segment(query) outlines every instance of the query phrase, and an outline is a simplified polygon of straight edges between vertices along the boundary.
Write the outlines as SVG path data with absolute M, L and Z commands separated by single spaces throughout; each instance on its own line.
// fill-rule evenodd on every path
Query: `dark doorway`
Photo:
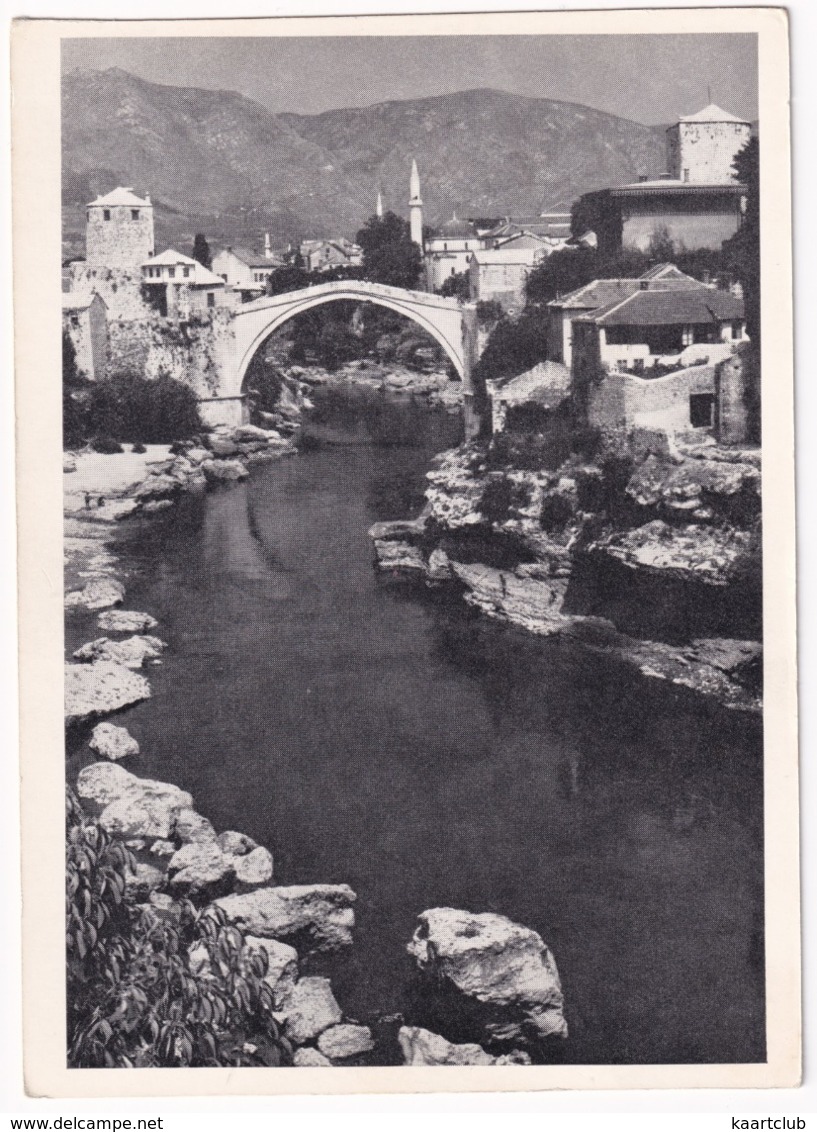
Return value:
M 690 422 L 693 427 L 709 427 L 713 426 L 714 406 L 714 394 L 691 394 L 689 399 L 690 417 Z

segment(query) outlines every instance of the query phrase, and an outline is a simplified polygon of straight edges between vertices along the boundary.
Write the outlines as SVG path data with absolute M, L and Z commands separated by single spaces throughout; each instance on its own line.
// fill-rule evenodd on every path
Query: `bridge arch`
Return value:
M 462 306 L 457 301 L 434 295 L 355 280 L 344 280 L 310 287 L 281 295 L 265 297 L 243 305 L 234 312 L 230 355 L 222 365 L 221 395 L 225 398 L 241 397 L 250 362 L 266 339 L 287 322 L 308 310 L 327 303 L 345 300 L 371 303 L 395 311 L 425 330 L 443 349 L 467 388 L 470 392 L 470 368 Z

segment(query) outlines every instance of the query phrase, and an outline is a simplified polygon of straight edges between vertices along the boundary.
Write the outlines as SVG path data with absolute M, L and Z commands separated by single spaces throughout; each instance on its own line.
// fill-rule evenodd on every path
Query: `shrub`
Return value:
M 482 327 L 492 325 L 499 321 L 504 315 L 504 311 L 500 303 L 495 300 L 479 300 L 476 305 L 476 309 L 478 324 Z
M 440 288 L 440 295 L 444 297 L 452 297 L 457 299 L 462 302 L 467 302 L 470 297 L 470 285 L 468 272 L 460 272 L 447 277 L 443 282 Z
M 268 961 L 263 953 L 246 951 L 244 935 L 228 922 L 222 910 L 212 906 L 198 912 L 188 900 L 177 903 L 178 916 L 162 918 L 150 906 L 134 907 L 126 895 L 127 878 L 136 865 L 132 852 L 84 815 L 76 797 L 68 791 L 66 813 L 66 846 L 67 868 L 66 906 L 68 1009 L 68 1063 L 71 1068 L 283 1065 L 291 1060 L 290 1044 L 281 1036 L 273 1015 L 272 989 L 264 982 Z M 192 970 L 189 951 L 193 946 L 207 955 L 202 970 Z
M 540 525 L 549 533 L 562 529 L 572 518 L 574 514 L 574 508 L 569 498 L 559 493 L 555 493 L 546 496 L 543 502 L 540 518 Z
M 95 452 L 105 454 L 114 454 L 123 452 L 122 444 L 117 440 L 109 436 L 99 436 L 93 438 L 90 442 L 90 446 Z
M 196 395 L 190 387 L 166 375 L 151 380 L 131 375 L 124 375 L 91 384 L 85 404 L 87 435 L 102 435 L 113 436 L 122 441 L 149 443 L 168 443 L 190 437 L 202 429 Z
M 132 452 L 136 454 L 144 454 L 146 451 L 146 447 L 142 442 L 137 442 L 132 445 Z

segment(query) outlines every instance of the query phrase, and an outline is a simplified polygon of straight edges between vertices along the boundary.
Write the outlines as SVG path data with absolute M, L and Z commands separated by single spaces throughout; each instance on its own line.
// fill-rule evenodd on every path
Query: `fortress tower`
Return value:
M 423 205 L 420 194 L 420 180 L 416 160 L 413 159 L 410 180 L 410 192 L 409 207 L 411 240 L 423 250 Z
M 130 188 L 119 187 L 89 203 L 87 207 L 86 242 L 86 263 L 89 268 L 103 268 L 131 272 L 141 278 L 141 264 L 154 254 L 154 221 L 153 208 L 149 195 L 144 199 L 137 197 Z
M 737 179 L 731 165 L 735 156 L 750 139 L 751 124 L 738 118 L 714 104 L 710 104 L 695 114 L 683 117 L 667 130 L 667 172 L 671 179 L 692 184 L 724 185 L 733 184 Z

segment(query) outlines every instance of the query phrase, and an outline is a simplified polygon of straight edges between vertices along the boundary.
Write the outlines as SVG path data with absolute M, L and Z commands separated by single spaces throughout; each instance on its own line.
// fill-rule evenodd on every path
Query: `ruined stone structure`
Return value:
M 107 372 L 109 353 L 109 340 L 106 304 L 98 293 L 73 292 L 62 295 L 63 329 L 68 335 L 74 348 L 77 370 L 87 378 L 95 380 L 105 376 Z

